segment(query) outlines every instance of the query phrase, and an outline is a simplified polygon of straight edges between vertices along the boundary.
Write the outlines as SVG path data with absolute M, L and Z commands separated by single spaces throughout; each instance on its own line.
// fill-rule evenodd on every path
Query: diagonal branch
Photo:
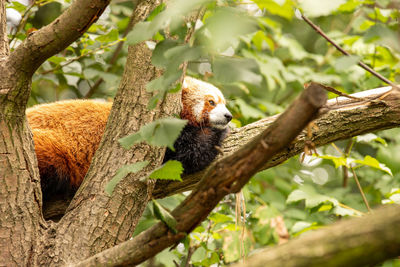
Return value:
M 328 111 L 314 122 L 319 128 L 314 131 L 311 140 L 316 146 L 321 146 L 336 141 L 378 130 L 382 130 L 400 126 L 400 92 L 392 91 L 382 100 L 375 100 L 371 102 L 359 101 L 342 97 L 328 101 Z M 274 116 L 253 123 L 237 129 L 233 130 L 229 137 L 224 141 L 223 148 L 224 156 L 220 157 L 218 161 L 222 161 L 226 157 L 238 150 L 242 146 L 250 141 L 272 123 L 278 116 Z M 205 172 L 204 171 L 184 177 L 184 182 L 158 180 L 152 196 L 158 198 L 162 198 L 166 196 L 193 189 Z M 259 170 L 261 170 L 273 167 L 302 152 L 304 147 L 307 134 L 304 130 L 287 149 L 278 153 L 269 161 L 264 164 Z M 376 99 L 378 95 L 386 94 L 392 87 L 383 87 L 354 94 L 352 95 L 363 99 L 367 98 Z
M 324 88 L 312 82 L 294 103 L 273 123 L 247 145 L 243 147 L 235 153 L 225 158 L 209 169 L 197 187 L 172 213 L 177 222 L 176 229 L 176 234 L 169 230 L 163 223 L 159 223 L 130 240 L 96 255 L 78 264 L 77 266 L 84 266 L 105 265 L 109 266 L 138 264 L 177 242 L 190 232 L 207 216 L 223 197 L 230 193 L 239 191 L 257 171 L 264 164 L 275 154 L 292 142 L 305 126 L 317 116 L 320 109 L 325 103 L 326 99 Z

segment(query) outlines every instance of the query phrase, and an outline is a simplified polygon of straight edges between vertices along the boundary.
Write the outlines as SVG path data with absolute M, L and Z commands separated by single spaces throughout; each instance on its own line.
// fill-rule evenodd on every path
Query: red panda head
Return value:
M 181 118 L 189 121 L 189 124 L 196 126 L 206 126 L 220 129 L 224 129 L 232 118 L 231 112 L 225 107 L 226 102 L 223 95 L 219 89 L 208 83 L 189 77 L 185 77 L 182 87 L 182 104 L 183 106 L 181 114 Z

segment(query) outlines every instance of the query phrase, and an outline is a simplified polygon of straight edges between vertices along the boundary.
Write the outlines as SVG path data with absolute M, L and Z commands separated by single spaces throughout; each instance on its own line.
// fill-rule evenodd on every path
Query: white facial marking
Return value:
M 194 105 L 193 110 L 193 111 L 197 121 L 201 121 L 202 119 L 202 112 L 204 108 L 204 101 L 199 101 Z
M 209 121 L 212 127 L 222 129 L 226 128 L 230 120 L 231 119 L 228 120 L 225 115 L 230 115 L 231 117 L 231 114 L 224 104 L 218 104 L 215 108 L 210 111 L 209 116 Z
M 191 77 L 186 76 L 183 83 L 183 89 L 186 93 L 184 99 L 186 107 L 189 107 L 192 112 L 191 114 L 195 116 L 191 117 L 201 124 L 205 120 L 204 115 L 208 118 L 206 118 L 211 127 L 221 129 L 225 129 L 232 117 L 231 113 L 228 110 L 225 105 L 225 99 L 222 93 L 218 88 L 211 84 L 206 82 L 201 81 Z M 210 99 L 215 103 L 209 103 Z

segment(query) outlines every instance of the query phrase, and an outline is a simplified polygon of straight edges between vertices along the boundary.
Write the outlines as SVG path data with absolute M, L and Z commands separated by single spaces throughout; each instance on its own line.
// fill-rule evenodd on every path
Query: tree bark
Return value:
M 87 175 L 71 203 L 65 215 L 58 224 L 54 226 L 55 236 L 52 249 L 41 258 L 40 264 L 56 264 L 77 262 L 97 253 L 129 239 L 151 196 L 155 181 L 144 182 L 140 180 L 161 163 L 165 149 L 153 147 L 143 142 L 127 151 L 120 146 L 117 140 L 131 133 L 138 131 L 140 127 L 158 118 L 179 113 L 181 107 L 180 100 L 180 94 L 168 94 L 166 99 L 161 102 L 155 110 L 148 110 L 147 106 L 154 93 L 147 92 L 145 84 L 161 75 L 161 71 L 152 66 L 151 61 L 152 52 L 144 42 L 137 45 L 129 47 L 127 61 L 123 77 L 112 108 L 104 135 Z M 147 161 L 151 163 L 141 172 L 129 175 L 122 180 L 114 190 L 112 196 L 108 196 L 104 189 L 106 185 L 122 166 L 140 161 Z M 143 0 L 136 6 L 134 23 L 145 19 L 155 7 L 159 5 L 160 1 Z M 52 234 L 47 237 L 52 239 Z M 69 237 L 68 241 L 65 236 Z
M 259 167 L 276 153 L 290 143 L 311 120 L 315 118 L 326 99 L 324 88 L 317 84 L 311 83 L 294 103 L 273 123 L 247 145 L 217 164 L 213 164 L 194 191 L 171 213 L 175 218 L 177 222 L 175 229 L 170 229 L 163 223 L 159 223 L 130 240 L 103 252 L 80 263 L 76 266 L 92 266 L 103 265 L 110 266 L 135 265 L 140 263 L 177 242 L 194 229 L 200 222 L 204 220 L 223 197 L 232 192 L 238 192 L 256 172 Z
M 242 267 L 246 266 L 257 267 L 278 267 L 283 266 L 287 267 L 342 266 L 374 266 L 387 259 L 393 258 L 400 255 L 400 236 L 398 233 L 400 222 L 400 205 L 388 205 L 377 210 L 372 213 L 361 218 L 349 219 L 310 233 L 303 234 L 300 238 L 295 239 L 284 244 L 272 248 L 266 249 L 248 258 L 243 262 L 232 266 L 235 267 Z
M 329 100 L 326 109 L 326 113 L 314 121 L 317 128 L 314 128 L 310 140 L 307 136 L 307 131 L 303 131 L 286 149 L 278 153 L 270 160 L 260 167 L 259 171 L 275 166 L 304 151 L 305 141 L 311 141 L 317 146 L 325 145 L 335 141 L 346 139 L 359 135 L 379 130 L 383 130 L 400 126 L 400 94 L 397 90 L 393 90 L 383 99 L 373 99 L 389 91 L 391 87 L 385 87 L 365 91 L 351 95 L 362 99 L 358 100 L 341 97 Z M 223 144 L 223 154 L 215 162 L 219 162 L 236 151 L 249 142 L 257 135 L 270 125 L 279 115 L 260 120 L 253 123 L 237 129 L 233 129 L 228 137 Z M 183 177 L 183 182 L 161 180 L 157 181 L 153 194 L 153 198 L 162 198 L 166 196 L 193 189 L 206 172 L 206 170 L 201 172 Z M 365 102 L 364 98 L 369 98 L 375 100 Z
M 36 265 L 40 253 L 39 244 L 43 244 L 42 235 L 48 228 L 48 224 L 42 219 L 42 199 L 40 189 L 39 174 L 30 131 L 25 118 L 25 109 L 30 93 L 32 75 L 44 60 L 63 49 L 83 34 L 87 27 L 94 23 L 107 5 L 109 1 L 74 1 L 64 14 L 51 24 L 39 30 L 22 42 L 10 55 L 6 30 L 5 1 L 1 0 L 0 5 L 0 155 L 0 252 L 0 266 L 19 266 Z

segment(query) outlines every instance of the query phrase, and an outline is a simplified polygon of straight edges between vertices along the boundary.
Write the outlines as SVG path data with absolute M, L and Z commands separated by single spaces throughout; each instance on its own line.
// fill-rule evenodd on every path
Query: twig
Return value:
M 348 98 L 358 100 L 368 100 L 370 99 L 356 97 L 351 95 L 349 95 L 338 90 L 334 88 L 329 86 L 323 85 L 323 88 L 326 90 L 339 96 L 347 97 Z
M 347 187 L 348 177 L 349 177 L 348 172 L 348 168 L 346 166 L 342 166 L 343 174 L 343 188 Z M 345 149 L 345 153 L 344 153 L 346 157 L 348 157 L 353 146 L 354 142 L 355 141 L 351 138 L 348 142 Z
M 123 39 L 118 39 L 118 40 L 108 44 L 104 46 L 101 46 L 88 52 L 89 53 L 82 54 L 76 57 L 74 57 L 67 61 L 63 64 L 60 64 L 53 68 L 52 69 L 41 72 L 40 74 L 43 75 L 53 72 L 66 66 L 82 58 L 95 53 L 104 49 L 115 45 L 123 41 Z
M 116 61 L 117 61 L 119 53 L 121 52 L 123 47 L 124 41 L 121 41 L 117 46 L 113 53 L 107 69 L 106 72 L 109 72 Z M 88 91 L 84 97 L 85 98 L 89 98 L 95 93 L 97 89 L 104 80 L 103 78 L 99 78 L 94 84 L 93 86 L 90 86 L 90 90 Z M 135 16 L 134 9 L 131 16 L 127 26 L 122 36 L 124 38 L 125 38 L 127 34 L 131 31 L 134 25 L 134 22 Z
M 355 169 L 351 167 L 351 168 L 355 181 L 360 192 L 364 202 L 366 206 L 369 213 L 371 213 L 371 209 L 364 193 L 362 188 L 360 184 L 357 176 L 354 170 Z
M 9 41 L 10 46 L 12 42 L 14 40 L 17 35 L 25 25 L 30 14 L 30 10 L 36 5 L 41 6 L 40 2 L 39 5 L 36 1 L 32 1 L 32 2 L 24 12 L 25 13 L 21 16 L 21 20 L 16 29 L 15 34 L 13 34 Z
M 343 54 L 347 56 L 350 56 L 350 54 L 342 48 L 331 39 L 317 26 L 310 20 L 300 12 L 299 12 L 301 16 L 302 19 L 309 25 L 319 34 L 324 38 Z M 360 60 L 360 61 L 357 62 L 358 65 L 376 77 L 394 88 L 395 88 L 400 91 L 400 88 L 395 84 L 385 77 L 378 73 L 372 69 L 367 65 Z

